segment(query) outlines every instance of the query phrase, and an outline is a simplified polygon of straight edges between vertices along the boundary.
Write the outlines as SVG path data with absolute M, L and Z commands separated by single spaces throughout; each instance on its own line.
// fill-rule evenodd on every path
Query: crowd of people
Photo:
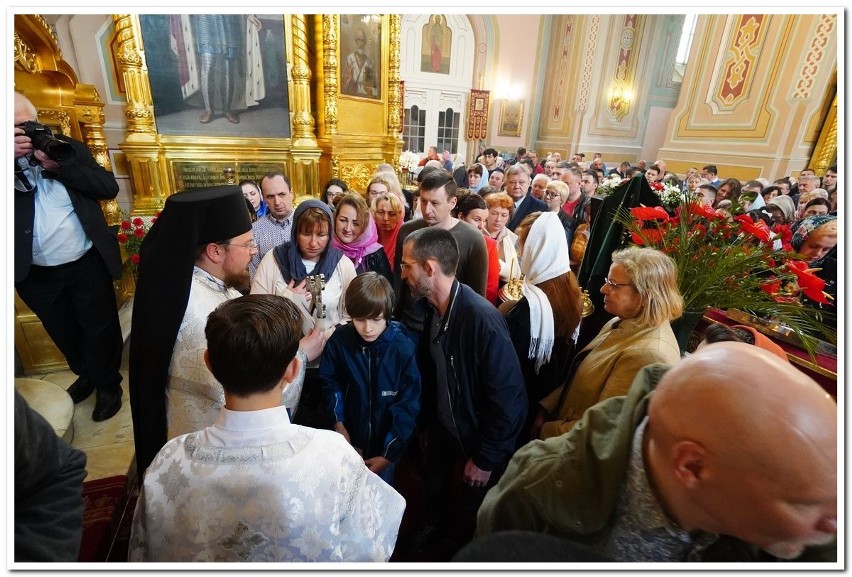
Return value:
M 631 247 L 614 252 L 601 292 L 609 321 L 579 347 L 583 309 L 576 273 L 588 236 L 594 190 L 609 174 L 675 183 L 691 202 L 792 227 L 792 247 L 824 275 L 836 274 L 836 170 L 768 183 L 719 178 L 712 164 L 678 179 L 663 163 L 622 163 L 608 172 L 600 154 L 587 165 L 579 152 L 568 161 L 520 149 L 511 163 L 489 147 L 476 164 L 452 172 L 435 148 L 419 171 L 417 191 L 405 191 L 391 165 L 381 165 L 362 192 L 335 178 L 299 204 L 288 175 L 273 172 L 256 181 L 172 194 L 142 245 L 130 340 L 130 395 L 140 492 L 129 541 L 131 561 L 503 561 L 508 550 L 516 561 L 700 561 L 837 560 L 836 402 L 814 381 L 788 363 L 769 340 L 742 329 L 714 329 L 695 352 L 683 358 L 670 324 L 684 309 L 673 259 L 652 248 Z M 15 194 L 33 194 L 28 185 L 68 173 L 45 162 L 44 173 L 21 166 Z M 100 394 L 120 385 L 105 378 L 85 387 Z M 16 130 L 16 153 L 32 154 Z M 31 109 L 16 100 L 16 121 Z M 37 260 L 33 243 L 32 269 L 53 267 Z M 68 176 L 66 187 L 83 186 Z

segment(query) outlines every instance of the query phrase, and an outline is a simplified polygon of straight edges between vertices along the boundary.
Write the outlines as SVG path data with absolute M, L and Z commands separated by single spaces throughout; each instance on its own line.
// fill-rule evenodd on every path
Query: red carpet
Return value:
M 128 476 L 117 476 L 83 483 L 84 508 L 83 533 L 78 561 L 85 562 L 126 561 L 126 542 L 124 559 L 110 559 L 110 552 L 128 504 Z

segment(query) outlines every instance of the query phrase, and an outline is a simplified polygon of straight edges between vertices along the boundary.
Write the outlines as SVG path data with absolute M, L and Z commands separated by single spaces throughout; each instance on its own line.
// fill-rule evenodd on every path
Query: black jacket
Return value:
M 372 271 L 377 273 L 386 278 L 393 287 L 394 280 L 393 274 L 385 250 L 381 248 L 365 256 L 359 267 L 356 268 L 356 273 L 359 274 Z
M 447 360 L 447 379 L 454 418 L 466 456 L 480 469 L 490 471 L 510 458 L 515 448 L 515 442 L 527 414 L 527 396 L 518 358 L 513 347 L 505 320 L 493 304 L 464 284 L 454 280 L 451 299 L 438 339 L 442 346 Z M 436 312 L 433 307 L 427 306 L 428 312 L 418 348 L 418 364 L 421 368 L 423 396 L 421 407 L 422 421 L 427 424 L 434 420 L 437 395 L 435 374 L 436 367 L 429 350 L 429 328 Z
M 57 138 L 72 144 L 76 153 L 76 160 L 69 165 L 60 167 L 56 172 L 44 170 L 43 177 L 53 179 L 65 185 L 75 211 L 87 236 L 96 248 L 114 279 L 120 279 L 122 265 L 119 246 L 117 240 L 117 230 L 108 226 L 99 201 L 113 200 L 117 195 L 119 188 L 113 174 L 98 164 L 85 144 L 58 134 Z M 27 278 L 32 260 L 32 249 L 35 207 L 35 194 L 15 190 L 15 282 L 19 282 Z
M 514 233 L 515 229 L 526 216 L 534 212 L 547 212 L 549 209 L 547 204 L 529 194 L 527 194 L 515 211 L 506 226 Z

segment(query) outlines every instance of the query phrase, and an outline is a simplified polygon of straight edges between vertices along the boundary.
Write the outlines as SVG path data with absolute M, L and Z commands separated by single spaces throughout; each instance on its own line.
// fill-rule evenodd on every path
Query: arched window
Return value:
M 445 150 L 449 150 L 453 155 L 458 152 L 460 113 L 454 112 L 452 108 L 447 108 L 446 111 L 440 111 L 438 121 L 437 147 L 439 152 Z
M 403 139 L 408 145 L 407 149 L 419 153 L 425 152 L 426 110 L 421 110 L 415 105 L 404 110 L 403 125 Z

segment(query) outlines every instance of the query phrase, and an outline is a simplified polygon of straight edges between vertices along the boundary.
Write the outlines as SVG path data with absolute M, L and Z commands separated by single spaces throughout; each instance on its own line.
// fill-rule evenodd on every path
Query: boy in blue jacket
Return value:
M 400 322 L 390 320 L 395 300 L 393 291 L 387 279 L 372 271 L 358 276 L 350 283 L 345 295 L 346 308 L 352 319 L 351 323 L 337 329 L 326 344 L 319 367 L 325 405 L 335 422 L 335 430 L 344 436 L 363 457 L 368 468 L 392 485 L 394 469 L 413 435 L 420 407 L 421 376 L 416 363 L 416 349 Z

